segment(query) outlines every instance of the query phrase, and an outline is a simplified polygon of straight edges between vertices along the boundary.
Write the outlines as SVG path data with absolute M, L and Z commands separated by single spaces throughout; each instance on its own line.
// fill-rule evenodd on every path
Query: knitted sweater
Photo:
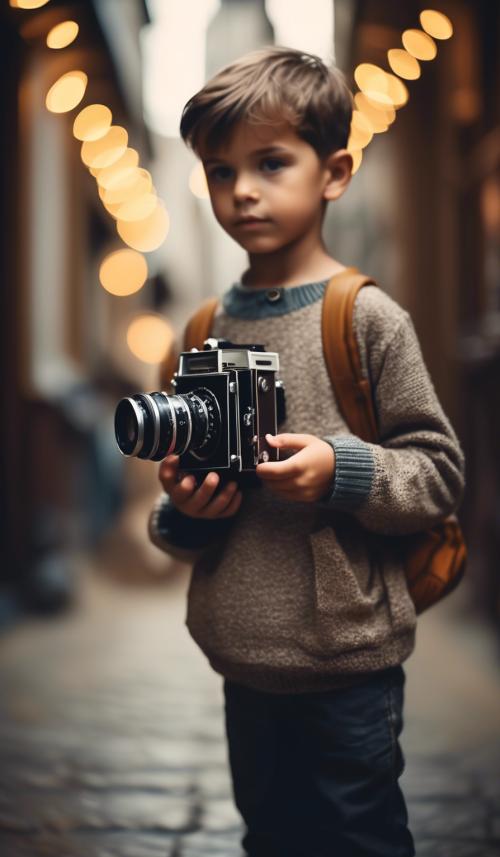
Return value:
M 407 588 L 400 552 L 401 537 L 429 527 L 457 509 L 464 488 L 464 459 L 458 440 L 441 407 L 426 368 L 410 316 L 376 285 L 361 289 L 355 302 L 353 322 L 364 372 L 373 387 L 380 443 L 367 443 L 352 434 L 338 408 L 322 353 L 321 316 L 324 282 L 267 291 L 234 285 L 224 296 L 210 335 L 238 342 L 259 342 L 280 355 L 280 374 L 286 388 L 287 420 L 277 431 L 314 434 L 330 443 L 335 451 L 335 474 L 330 495 L 315 504 L 278 499 L 265 484 L 246 489 L 238 512 L 234 518 L 203 522 L 180 514 L 162 494 L 151 515 L 148 529 L 153 542 L 175 557 L 195 560 L 188 596 L 187 627 L 217 673 L 242 684 L 273 693 L 324 690 L 352 681 L 356 677 L 401 663 L 414 649 L 415 613 Z

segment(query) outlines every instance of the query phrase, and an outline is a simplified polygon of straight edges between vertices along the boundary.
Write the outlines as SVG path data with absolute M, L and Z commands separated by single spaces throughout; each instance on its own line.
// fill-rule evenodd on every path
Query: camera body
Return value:
M 208 471 L 218 472 L 222 482 L 236 479 L 240 483 L 255 481 L 255 469 L 260 462 L 280 460 L 278 451 L 266 442 L 266 433 L 276 434 L 277 427 L 285 418 L 285 395 L 283 383 L 276 377 L 279 370 L 279 355 L 257 344 L 237 344 L 221 339 L 206 339 L 203 350 L 194 349 L 181 353 L 177 372 L 172 380 L 174 395 L 163 392 L 142 393 L 120 400 L 115 413 L 115 432 L 118 445 L 123 455 L 158 461 L 170 454 L 179 455 L 179 470 L 193 474 L 200 483 Z
M 279 368 L 279 355 L 275 352 L 267 352 L 262 344 L 238 345 L 225 340 L 207 339 L 202 351 L 181 352 L 178 371 L 172 380 L 176 395 L 191 393 L 202 387 L 212 392 L 219 410 L 219 433 L 217 446 L 207 450 L 188 449 L 180 454 L 180 469 L 191 473 L 211 471 L 219 472 L 222 476 L 227 472 L 232 479 L 235 474 L 253 473 L 258 463 L 279 460 L 278 451 L 266 442 L 266 433 L 276 434 L 278 425 L 285 417 L 284 383 L 276 378 Z

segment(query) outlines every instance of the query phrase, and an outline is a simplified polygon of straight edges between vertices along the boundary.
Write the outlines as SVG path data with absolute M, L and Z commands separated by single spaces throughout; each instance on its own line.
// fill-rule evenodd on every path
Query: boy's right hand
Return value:
M 229 482 L 219 494 L 214 498 L 214 493 L 219 483 L 219 476 L 213 472 L 208 473 L 201 485 L 198 488 L 194 476 L 190 475 L 180 476 L 179 471 L 179 455 L 169 455 L 161 462 L 159 472 L 159 479 L 165 491 L 169 496 L 172 503 L 181 513 L 196 518 L 210 519 L 231 517 L 238 511 L 242 498 L 241 491 L 237 491 L 237 482 Z

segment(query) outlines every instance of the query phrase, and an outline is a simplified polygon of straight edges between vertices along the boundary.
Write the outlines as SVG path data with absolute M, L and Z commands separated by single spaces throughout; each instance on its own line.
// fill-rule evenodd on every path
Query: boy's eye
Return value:
M 209 178 L 220 181 L 224 181 L 232 177 L 232 169 L 226 166 L 221 165 L 215 167 L 209 171 Z
M 261 167 L 265 172 L 269 172 L 271 173 L 279 171 L 284 166 L 284 162 L 282 159 L 269 157 L 263 159 L 261 163 Z

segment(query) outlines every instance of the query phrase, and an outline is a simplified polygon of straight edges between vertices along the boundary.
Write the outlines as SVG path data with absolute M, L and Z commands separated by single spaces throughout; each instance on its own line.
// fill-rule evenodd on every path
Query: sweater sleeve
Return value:
M 427 370 L 410 316 L 388 297 L 381 299 L 389 313 L 382 319 L 375 314 L 371 324 L 361 317 L 356 331 L 365 370 L 371 379 L 379 431 L 379 443 L 368 443 L 353 435 L 327 436 L 323 437 L 334 449 L 336 461 L 332 491 L 325 501 L 329 508 L 351 512 L 368 530 L 385 534 L 409 534 L 429 528 L 447 515 L 455 512 L 461 500 L 464 488 L 464 457 L 457 437 L 439 402 L 431 379 Z
M 194 518 L 183 514 L 174 507 L 167 494 L 163 492 L 156 502 L 150 514 L 148 524 L 148 531 L 150 539 L 156 546 L 173 557 L 186 562 L 193 562 L 215 541 L 226 533 L 231 526 L 232 518 L 222 518 L 213 520 Z

